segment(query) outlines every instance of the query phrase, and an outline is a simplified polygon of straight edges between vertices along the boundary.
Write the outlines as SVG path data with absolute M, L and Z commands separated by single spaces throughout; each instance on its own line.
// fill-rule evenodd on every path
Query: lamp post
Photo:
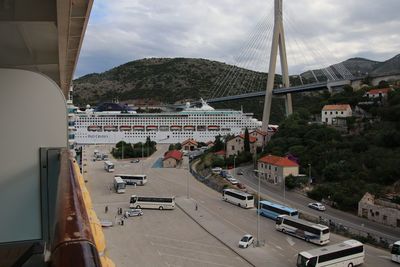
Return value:
M 261 246 L 260 239 L 260 225 L 259 221 L 260 217 L 260 170 L 259 172 L 256 168 L 254 171 L 256 174 L 257 172 L 258 182 L 258 190 L 257 195 L 258 193 L 257 206 L 257 240 L 255 245 L 256 247 L 260 247 Z
M 235 170 L 235 163 L 236 155 L 235 153 L 233 160 L 233 175 L 235 176 L 236 171 Z
M 311 178 L 311 163 L 308 164 L 309 170 L 309 183 L 310 185 L 312 181 Z
M 141 172 L 143 175 L 143 165 L 144 151 L 143 142 L 142 144 L 142 151 L 141 166 Z

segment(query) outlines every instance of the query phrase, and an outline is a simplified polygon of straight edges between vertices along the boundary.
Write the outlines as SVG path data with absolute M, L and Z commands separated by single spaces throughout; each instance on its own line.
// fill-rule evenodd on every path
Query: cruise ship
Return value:
M 244 132 L 245 128 L 252 130 L 261 127 L 261 122 L 254 118 L 252 113 L 245 113 L 242 111 L 215 109 L 207 104 L 204 100 L 201 100 L 201 107 L 191 107 L 190 103 L 186 103 L 186 107 L 181 111 L 177 112 L 149 113 L 138 113 L 125 106 L 115 103 L 104 103 L 93 109 L 88 108 L 85 112 L 76 113 L 70 126 L 75 128 L 74 140 L 75 144 L 100 144 L 115 143 L 122 140 L 129 143 L 143 142 L 149 137 L 158 143 L 176 143 L 181 142 L 189 138 L 202 142 L 213 141 L 217 135 L 223 136 L 229 134 L 237 135 Z

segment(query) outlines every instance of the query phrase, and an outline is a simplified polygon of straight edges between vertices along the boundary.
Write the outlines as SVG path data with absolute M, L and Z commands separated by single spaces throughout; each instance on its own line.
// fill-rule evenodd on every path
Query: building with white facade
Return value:
M 337 104 L 333 105 L 325 105 L 322 110 L 321 114 L 321 118 L 322 122 L 328 125 L 333 125 L 337 124 L 338 120 L 337 118 L 342 118 L 351 117 L 352 115 L 352 110 L 349 104 Z
M 390 90 L 390 88 L 383 88 L 381 89 L 373 89 L 366 92 L 364 96 L 365 96 L 371 99 L 386 99 Z
M 282 183 L 285 177 L 290 176 L 288 175 L 298 176 L 299 172 L 299 165 L 295 162 L 291 160 L 286 157 L 282 157 L 269 155 L 263 157 L 258 160 L 258 174 L 260 178 L 264 179 L 269 182 L 274 183 Z

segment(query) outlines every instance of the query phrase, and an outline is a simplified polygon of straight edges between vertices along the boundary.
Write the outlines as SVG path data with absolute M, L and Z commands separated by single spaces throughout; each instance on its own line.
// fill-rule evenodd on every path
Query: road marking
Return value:
M 194 252 L 198 254 L 203 254 L 210 255 L 218 257 L 228 257 L 225 255 L 217 254 L 206 252 L 201 251 L 194 249 L 182 248 L 169 245 L 167 245 L 159 243 L 155 243 L 151 241 L 150 240 L 151 245 L 156 246 L 164 247 L 173 249 L 187 251 Z
M 214 265 L 221 266 L 231 267 L 231 265 L 227 265 L 213 262 L 204 260 L 201 260 L 193 258 L 182 256 L 172 254 L 164 253 L 159 253 L 163 256 L 167 256 L 174 257 L 186 260 L 198 262 L 203 263 Z
M 145 234 L 146 237 L 160 238 L 161 239 L 170 240 L 180 242 L 191 244 L 193 244 L 206 247 L 212 247 L 225 250 L 229 250 L 228 249 L 224 247 L 211 245 L 203 243 L 188 241 L 176 239 L 167 237 L 159 236 L 160 235 L 155 235 Z
M 290 246 L 293 246 L 295 243 L 291 237 L 286 237 L 286 239 Z

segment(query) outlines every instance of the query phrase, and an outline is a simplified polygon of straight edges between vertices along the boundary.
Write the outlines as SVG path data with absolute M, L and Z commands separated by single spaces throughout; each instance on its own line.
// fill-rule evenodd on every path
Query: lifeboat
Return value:
M 184 130 L 187 131 L 194 131 L 195 130 L 195 126 L 189 125 L 185 126 L 184 125 Z
M 161 126 L 159 127 L 160 131 L 169 131 L 169 126 Z
M 170 127 L 171 131 L 181 131 L 182 130 L 182 126 L 177 125 L 173 125 Z
M 101 131 L 102 127 L 100 126 L 94 125 L 92 125 L 88 127 L 88 131 Z
M 127 125 L 123 125 L 121 126 L 120 127 L 120 131 L 129 131 L 133 128 L 132 127 Z
M 144 126 L 138 125 L 134 126 L 133 125 L 133 130 L 136 131 L 144 131 Z
M 210 125 L 209 127 L 208 125 L 208 130 L 211 131 L 219 131 L 220 127 L 215 125 Z
M 147 131 L 157 131 L 158 130 L 158 126 L 152 125 L 148 125 L 146 128 Z
M 202 126 L 201 125 L 197 126 L 197 131 L 206 131 L 206 126 Z
M 117 131 L 118 129 L 118 127 L 116 126 L 110 125 L 106 125 L 108 126 L 104 126 L 104 131 Z

